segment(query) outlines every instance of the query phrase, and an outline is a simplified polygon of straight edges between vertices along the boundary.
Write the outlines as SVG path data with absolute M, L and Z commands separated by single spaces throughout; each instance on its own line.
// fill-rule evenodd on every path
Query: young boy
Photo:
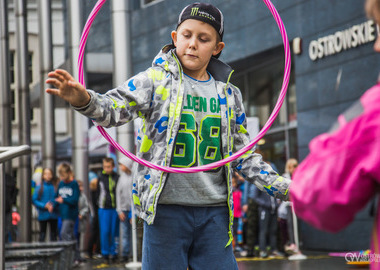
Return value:
M 230 155 L 250 142 L 246 129 L 246 119 L 239 90 L 229 82 L 232 71 L 230 67 L 217 59 L 226 45 L 222 42 L 224 30 L 223 16 L 220 10 L 210 4 L 196 3 L 184 8 L 179 17 L 177 29 L 171 33 L 173 44 L 164 47 L 154 60 L 152 67 L 132 78 L 117 88 L 103 95 L 85 89 L 66 72 L 59 69 L 48 74 L 50 78 L 46 82 L 53 85 L 59 89 L 47 89 L 48 93 L 56 95 L 66 100 L 80 112 L 106 127 L 121 125 L 138 117 L 144 118 L 143 124 L 138 137 L 138 157 L 159 165 L 178 167 L 189 167 L 202 165 L 217 161 Z M 231 228 L 233 223 L 232 187 L 231 178 L 234 169 L 260 188 L 277 197 L 287 200 L 289 180 L 282 178 L 268 165 L 262 161 L 261 156 L 249 151 L 246 155 L 222 167 L 210 171 L 191 174 L 169 174 L 138 165 L 133 175 L 133 200 L 144 222 L 143 269 L 238 269 L 231 244 L 233 237 Z
M 116 256 L 117 252 L 115 239 L 118 228 L 118 218 L 116 210 L 116 189 L 119 177 L 119 176 L 114 170 L 115 164 L 112 158 L 107 157 L 103 159 L 103 169 L 102 173 L 99 177 L 97 187 L 97 191 L 98 211 L 100 235 L 101 252 L 103 257 L 109 262 L 112 260 L 116 260 Z

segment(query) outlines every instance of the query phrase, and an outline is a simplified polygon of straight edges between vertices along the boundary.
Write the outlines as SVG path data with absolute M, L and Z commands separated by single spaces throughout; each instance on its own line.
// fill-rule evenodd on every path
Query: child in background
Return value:
M 80 194 L 78 204 L 78 208 L 79 212 L 78 219 L 79 224 L 78 229 L 78 242 L 79 250 L 82 251 L 84 247 L 85 234 L 87 227 L 90 214 L 90 209 L 87 197 L 86 196 L 83 191 L 84 189 L 83 185 L 83 181 L 79 180 L 76 180 L 78 184 L 80 192 Z M 80 258 L 80 262 L 84 261 L 84 258 L 83 260 L 81 256 Z
M 57 189 L 58 184 L 58 180 L 55 175 L 52 169 L 48 168 L 44 168 L 42 173 L 41 184 L 36 188 L 32 197 L 32 203 L 36 206 L 38 213 L 38 219 L 40 227 L 39 241 L 44 243 L 46 236 L 46 232 L 48 224 L 50 229 L 50 234 L 49 241 L 57 241 L 58 233 L 58 209 L 54 207 Z
M 70 165 L 66 163 L 63 163 L 58 166 L 58 174 L 60 181 L 57 191 L 57 197 L 55 200 L 55 202 L 59 207 L 60 216 L 62 220 L 60 235 L 63 241 L 75 241 L 74 228 L 79 213 L 78 208 L 78 202 L 80 193 L 78 183 L 74 179 L 73 173 Z M 74 263 L 79 265 L 79 250 L 76 248 Z
M 279 206 L 278 211 L 279 223 L 283 247 L 285 252 L 290 255 L 299 252 L 298 248 L 295 243 L 294 231 L 293 222 L 293 212 L 291 202 L 287 201 L 288 202 L 281 202 Z M 298 160 L 291 158 L 286 161 L 285 170 L 283 177 L 291 179 L 294 172 L 298 165 Z
M 91 180 L 89 187 L 90 187 L 90 192 L 91 202 L 93 210 L 93 215 L 91 218 L 91 234 L 88 245 L 88 250 L 89 258 L 97 258 L 101 257 L 100 245 L 99 224 L 98 210 L 97 191 L 97 187 L 98 179 L 97 177 Z
M 20 214 L 18 213 L 17 208 L 18 207 L 14 206 L 12 208 L 12 230 L 11 234 L 12 242 L 17 241 L 18 235 L 18 224 L 21 220 Z
M 240 253 L 241 249 L 240 244 L 238 238 L 238 234 L 239 224 L 241 227 L 242 211 L 242 207 L 241 203 L 242 199 L 242 192 L 239 188 L 238 182 L 239 177 L 237 173 L 235 172 L 232 178 L 232 192 L 233 198 L 234 212 L 234 216 L 233 229 L 234 237 L 235 251 L 239 251 Z M 240 232 L 241 234 L 241 229 Z
M 109 263 L 117 259 L 116 255 L 117 253 L 115 239 L 117 232 L 115 231 L 119 229 L 118 216 L 116 210 L 116 189 L 118 182 L 119 176 L 114 170 L 115 164 L 112 158 L 107 157 L 103 159 L 103 170 L 102 174 L 98 177 L 97 189 L 98 213 L 99 219 L 100 239 L 101 249 L 101 253 L 104 258 Z

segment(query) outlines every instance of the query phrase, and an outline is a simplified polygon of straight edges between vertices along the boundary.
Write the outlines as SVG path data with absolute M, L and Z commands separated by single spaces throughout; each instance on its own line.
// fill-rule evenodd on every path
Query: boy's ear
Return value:
M 223 42 L 219 42 L 216 46 L 214 51 L 213 54 L 215 56 L 219 54 L 224 48 L 225 47 L 225 43 Z
M 172 39 L 174 46 L 176 46 L 177 40 L 177 31 L 172 31 L 171 34 Z

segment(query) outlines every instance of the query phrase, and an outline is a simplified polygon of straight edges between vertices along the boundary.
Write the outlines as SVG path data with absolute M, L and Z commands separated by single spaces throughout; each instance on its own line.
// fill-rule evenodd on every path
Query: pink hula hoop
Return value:
M 279 28 L 283 41 L 285 56 L 285 64 L 283 82 L 281 91 L 275 107 L 266 123 L 257 136 L 246 146 L 234 154 L 226 158 L 216 162 L 196 167 L 186 168 L 178 168 L 162 166 L 151 163 L 134 155 L 123 148 L 105 131 L 103 127 L 97 125 L 99 132 L 104 136 L 107 141 L 126 156 L 136 162 L 148 167 L 170 173 L 192 173 L 210 170 L 224 165 L 238 158 L 254 147 L 255 144 L 263 137 L 274 121 L 284 101 L 289 82 L 291 65 L 291 59 L 289 43 L 284 24 L 273 4 L 268 0 L 263 0 L 273 16 Z M 78 60 L 78 72 L 79 82 L 85 87 L 83 68 L 83 59 L 85 46 L 91 25 L 100 9 L 107 0 L 98 0 L 91 13 L 90 14 L 83 30 L 80 42 Z

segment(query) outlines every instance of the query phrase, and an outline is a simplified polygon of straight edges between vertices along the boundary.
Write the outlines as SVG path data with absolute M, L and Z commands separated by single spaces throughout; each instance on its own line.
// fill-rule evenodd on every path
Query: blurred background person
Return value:
M 129 260 L 131 249 L 131 218 L 132 196 L 132 176 L 131 172 L 133 163 L 132 160 L 126 157 L 124 157 L 119 160 L 120 177 L 116 189 L 116 208 L 121 224 L 121 237 L 122 235 L 121 241 L 122 251 L 120 255 L 120 262 L 126 262 Z
M 85 234 L 87 227 L 90 214 L 90 209 L 89 205 L 88 200 L 84 192 L 83 181 L 81 180 L 76 180 L 78 184 L 80 192 L 78 204 L 78 212 L 79 210 L 78 219 L 78 246 L 80 251 L 84 251 L 85 241 Z M 82 256 L 80 256 L 79 261 L 81 262 L 85 261 Z
M 55 201 L 58 185 L 58 180 L 55 176 L 54 171 L 50 168 L 44 168 L 42 173 L 41 182 L 35 189 L 32 198 L 32 202 L 35 206 L 38 212 L 38 218 L 40 230 L 39 237 L 40 243 L 45 241 L 47 228 L 49 225 L 50 234 L 49 241 L 57 241 L 58 233 L 58 215 L 59 217 L 58 209 L 54 207 Z
M 97 190 L 98 179 L 97 177 L 92 179 L 89 186 L 90 190 L 91 204 L 92 204 L 93 212 L 93 216 L 90 217 L 91 232 L 88 245 L 88 252 L 89 258 L 94 258 L 101 257 L 100 244 L 99 220 L 98 211 Z
M 12 241 L 17 241 L 18 237 L 18 224 L 21 220 L 20 214 L 19 214 L 16 206 L 13 206 L 12 209 L 12 228 L 11 235 Z
M 285 252 L 290 255 L 295 253 L 299 250 L 295 243 L 294 234 L 293 217 L 293 213 L 292 206 L 290 201 L 284 202 L 286 201 L 281 201 L 278 210 L 278 214 L 279 224 L 281 236 L 281 245 Z M 287 160 L 285 167 L 285 171 L 283 176 L 289 179 L 292 179 L 293 173 L 298 165 L 298 161 L 293 158 Z
M 242 234 L 242 207 L 241 203 L 242 197 L 242 192 L 239 188 L 240 183 L 239 182 L 239 177 L 238 173 L 234 172 L 233 175 L 232 180 L 232 184 L 233 208 L 234 217 L 233 226 L 234 247 L 234 251 L 240 252 L 242 250 L 241 247 L 242 241 L 239 236 L 238 238 L 238 233 Z
M 97 197 L 99 209 L 98 208 L 100 235 L 101 253 L 104 258 L 107 262 L 115 261 L 117 257 L 116 254 L 117 254 L 115 238 L 117 234 L 116 231 L 119 228 L 118 217 L 116 210 L 116 189 L 119 177 L 119 176 L 114 170 L 115 164 L 113 159 L 108 157 L 103 159 L 103 170 L 102 174 L 98 177 L 97 192 Z
M 265 258 L 271 255 L 275 256 L 280 255 L 277 249 L 277 223 L 277 212 L 278 204 L 277 199 L 261 191 L 255 186 L 254 193 L 253 197 L 258 205 L 259 223 L 259 237 L 260 257 Z
M 16 185 L 16 181 L 14 177 L 9 174 L 6 173 L 4 178 L 5 182 L 5 242 L 10 242 L 15 241 L 12 237 L 12 207 L 17 204 L 16 203 L 17 196 L 18 192 L 18 189 Z

